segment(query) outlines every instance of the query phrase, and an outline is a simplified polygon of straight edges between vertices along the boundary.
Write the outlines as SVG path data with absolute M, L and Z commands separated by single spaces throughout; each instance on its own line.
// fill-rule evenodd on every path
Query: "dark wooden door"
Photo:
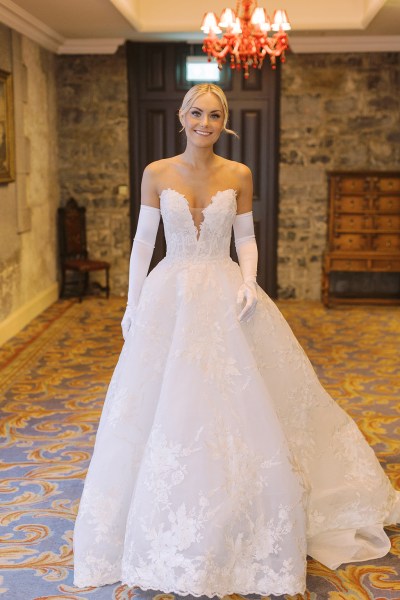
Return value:
M 252 170 L 254 183 L 253 207 L 257 242 L 259 252 L 258 281 L 271 297 L 276 297 L 277 287 L 277 222 L 278 200 L 278 163 L 280 70 L 273 71 L 266 63 L 261 70 L 252 70 L 248 81 L 244 80 L 243 75 L 226 68 L 219 83 L 226 93 L 230 109 L 229 127 L 234 129 L 240 136 L 239 140 L 225 134 L 221 136 L 215 151 L 224 157 L 245 163 Z M 185 80 L 186 55 L 202 53 L 200 46 L 167 43 L 151 44 L 129 42 L 127 46 L 129 90 L 131 190 L 131 215 L 132 235 L 135 231 L 140 205 L 140 185 L 143 169 L 151 161 L 181 153 L 185 147 L 185 134 L 179 133 L 180 125 L 177 115 L 183 96 L 193 83 Z M 155 265 L 166 253 L 162 227 L 158 237 L 151 267 Z

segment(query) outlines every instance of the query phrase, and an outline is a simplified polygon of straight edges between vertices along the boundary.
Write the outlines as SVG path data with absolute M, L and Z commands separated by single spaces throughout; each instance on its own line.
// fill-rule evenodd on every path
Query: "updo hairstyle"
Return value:
M 202 84 L 197 84 L 190 88 L 184 97 L 180 108 L 178 112 L 178 116 L 182 126 L 181 132 L 184 130 L 184 117 L 193 105 L 198 97 L 206 93 L 212 93 L 217 96 L 221 103 L 223 112 L 223 132 L 239 137 L 236 132 L 230 129 L 226 128 L 226 126 L 229 116 L 229 110 L 226 96 L 223 90 L 218 86 L 212 83 L 200 83 Z

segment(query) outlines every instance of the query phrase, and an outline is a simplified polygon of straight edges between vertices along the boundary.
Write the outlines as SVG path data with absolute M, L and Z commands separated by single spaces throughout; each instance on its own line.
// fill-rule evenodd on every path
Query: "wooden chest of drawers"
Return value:
M 331 273 L 342 271 L 367 273 L 386 272 L 400 273 L 400 172 L 328 172 L 329 200 L 328 244 L 324 255 L 322 281 L 322 301 L 327 306 L 342 302 L 400 303 L 400 296 L 387 297 L 383 294 L 370 297 L 360 296 L 341 296 L 332 291 Z

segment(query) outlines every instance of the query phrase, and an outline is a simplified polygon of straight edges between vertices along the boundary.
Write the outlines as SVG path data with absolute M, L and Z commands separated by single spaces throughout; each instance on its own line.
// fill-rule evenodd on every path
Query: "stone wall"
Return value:
M 282 70 L 280 187 L 280 200 L 278 266 L 279 296 L 286 298 L 290 297 L 320 299 L 321 258 L 326 242 L 326 229 L 328 201 L 326 171 L 331 170 L 392 170 L 400 170 L 400 53 L 373 53 L 367 54 L 352 54 L 290 55 Z
M 3 326 L 7 325 L 9 335 L 13 335 L 16 331 L 57 297 L 56 218 L 56 211 L 59 200 L 57 152 L 55 64 L 55 57 L 32 41 L 0 24 L 0 68 L 13 74 L 14 82 L 14 102 L 16 145 L 16 180 L 7 184 L 0 184 L 0 303 L 0 341 L 8 337 Z
M 328 205 L 326 171 L 337 169 L 400 169 L 400 103 L 398 91 L 400 80 L 400 54 L 377 53 L 373 54 L 349 54 L 290 55 L 282 71 L 280 189 L 278 265 L 279 296 L 318 299 L 320 295 L 321 261 L 326 241 L 326 226 Z M 128 185 L 129 177 L 127 83 L 125 50 L 121 48 L 116 55 L 108 56 L 62 56 L 57 58 L 58 68 L 60 182 L 63 204 L 71 195 L 87 207 L 89 248 L 92 256 L 107 259 L 112 263 L 111 276 L 112 294 L 126 294 L 130 243 L 128 194 L 119 194 L 120 186 Z
M 58 57 L 57 79 L 58 83 L 60 177 L 62 205 L 72 196 L 87 209 L 88 248 L 91 257 L 111 261 L 111 293 L 116 294 L 126 294 L 130 245 L 129 206 L 128 193 L 120 186 L 128 186 L 129 176 L 127 80 L 125 51 L 122 47 L 115 55 L 65 56 Z

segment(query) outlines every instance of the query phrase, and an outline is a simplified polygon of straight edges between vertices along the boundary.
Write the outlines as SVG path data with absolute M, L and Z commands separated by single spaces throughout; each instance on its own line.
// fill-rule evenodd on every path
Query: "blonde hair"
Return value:
M 223 90 L 218 86 L 212 83 L 200 83 L 202 84 L 197 84 L 190 88 L 184 97 L 180 108 L 178 114 L 179 119 L 183 127 L 182 126 L 181 132 L 184 128 L 184 117 L 193 105 L 198 97 L 206 93 L 212 93 L 217 96 L 221 103 L 223 111 L 223 132 L 239 137 L 237 133 L 231 129 L 225 128 L 229 117 L 229 110 L 226 96 Z

